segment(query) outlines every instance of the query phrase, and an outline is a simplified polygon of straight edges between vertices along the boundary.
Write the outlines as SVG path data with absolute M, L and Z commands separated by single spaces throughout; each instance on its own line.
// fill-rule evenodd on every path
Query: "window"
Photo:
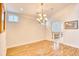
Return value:
M 55 32 L 61 32 L 61 23 L 59 22 L 54 22 L 52 25 L 52 31 Z
M 14 15 L 9 15 L 8 17 L 8 21 L 11 22 L 18 22 L 18 16 Z

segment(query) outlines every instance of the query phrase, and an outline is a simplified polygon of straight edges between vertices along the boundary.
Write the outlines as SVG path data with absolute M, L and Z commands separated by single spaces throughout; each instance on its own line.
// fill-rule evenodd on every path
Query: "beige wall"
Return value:
M 24 15 L 19 15 L 20 17 L 19 18 L 19 22 L 15 23 L 11 23 L 7 21 L 7 48 L 13 47 L 25 44 L 31 43 L 36 41 L 45 40 L 45 30 L 44 26 L 40 25 L 36 20 L 37 19 L 33 19 L 35 18 L 30 16 Z M 7 13 L 10 14 L 12 13 Z
M 5 56 L 6 54 L 6 33 L 4 32 L 2 33 L 0 33 L 0 56 Z

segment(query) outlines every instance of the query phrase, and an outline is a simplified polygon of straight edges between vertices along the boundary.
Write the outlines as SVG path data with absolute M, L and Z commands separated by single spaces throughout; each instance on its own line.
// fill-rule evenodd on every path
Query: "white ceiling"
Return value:
M 37 14 L 36 13 L 41 11 L 41 3 L 8 3 L 7 6 L 7 11 L 10 12 L 18 13 L 27 14 L 29 17 L 29 15 L 34 18 L 38 17 L 37 16 Z M 57 17 L 53 17 L 60 12 L 62 11 L 69 6 L 74 5 L 76 4 L 70 3 L 45 3 L 43 6 L 44 12 L 47 16 L 48 19 L 53 19 L 58 21 L 58 19 L 55 18 Z M 20 10 L 20 8 L 23 8 L 23 11 Z M 62 13 L 58 14 L 60 15 Z M 68 8 L 68 10 L 69 10 L 69 9 Z M 60 21 L 61 20 L 59 20 L 59 21 Z
M 40 12 L 41 8 L 40 10 L 41 6 L 41 4 L 39 3 L 8 3 L 7 6 L 7 10 L 10 12 L 22 13 L 27 14 L 37 14 L 35 13 Z M 48 14 L 52 13 L 51 14 L 57 13 L 56 12 L 61 10 L 66 7 L 70 5 L 70 3 L 45 3 L 43 7 L 44 8 L 44 12 Z M 22 11 L 19 9 L 21 8 L 25 9 Z

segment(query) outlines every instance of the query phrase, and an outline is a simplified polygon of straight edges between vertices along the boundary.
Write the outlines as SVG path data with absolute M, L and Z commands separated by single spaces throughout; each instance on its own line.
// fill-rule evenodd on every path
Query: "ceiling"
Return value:
M 41 9 L 41 4 L 39 3 L 8 3 L 7 6 L 7 11 L 12 12 L 18 13 L 31 14 L 36 14 L 36 13 L 41 11 L 40 7 Z M 61 10 L 66 7 L 70 5 L 70 3 L 45 3 L 43 6 L 44 12 L 48 14 L 50 13 L 53 14 L 51 13 L 56 13 L 56 12 Z M 21 12 L 22 7 L 23 9 Z
M 7 11 L 10 12 L 17 13 L 18 15 L 18 13 L 30 15 L 31 17 L 36 18 L 37 16 L 37 12 L 40 12 L 41 10 L 41 3 L 8 3 L 7 6 Z M 45 3 L 43 6 L 44 13 L 46 14 L 48 19 L 55 19 L 56 21 L 56 17 L 54 17 L 54 16 L 69 6 L 75 5 L 72 3 Z M 21 11 L 21 9 L 22 9 L 22 10 Z M 69 9 L 68 8 L 68 10 L 69 10 Z M 59 15 L 60 15 L 60 14 L 59 13 Z M 57 20 L 58 22 L 58 19 Z

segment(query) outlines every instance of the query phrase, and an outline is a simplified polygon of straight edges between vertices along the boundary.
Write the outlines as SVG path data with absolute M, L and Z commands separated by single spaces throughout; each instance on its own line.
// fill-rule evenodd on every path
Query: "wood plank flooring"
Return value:
M 11 48 L 8 48 L 7 51 L 7 56 L 55 56 L 53 55 L 58 56 L 79 56 L 79 49 L 77 48 L 76 48 L 69 46 L 61 44 L 60 45 L 60 49 L 58 50 L 54 50 L 52 46 L 53 45 L 51 41 L 45 40 L 42 41 L 30 44 L 19 46 Z

